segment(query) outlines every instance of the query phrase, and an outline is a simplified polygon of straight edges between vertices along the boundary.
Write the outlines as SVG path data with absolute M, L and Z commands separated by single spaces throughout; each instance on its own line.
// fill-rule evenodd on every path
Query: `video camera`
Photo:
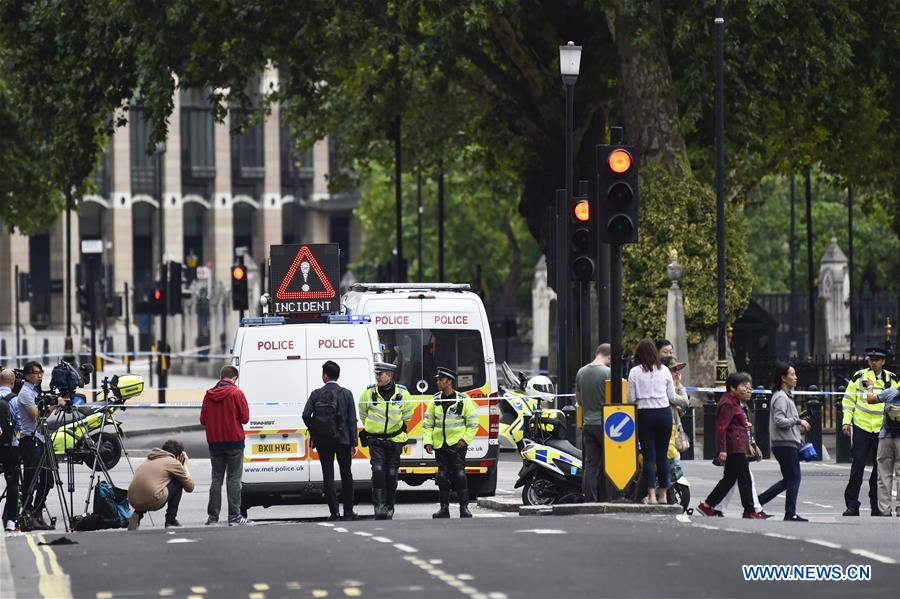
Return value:
M 60 398 L 71 399 L 73 404 L 80 403 L 85 403 L 85 398 L 76 394 L 76 389 L 84 387 L 94 370 L 90 364 L 84 363 L 77 367 L 63 360 L 52 369 L 48 391 L 42 391 L 37 400 L 42 409 L 58 405 Z

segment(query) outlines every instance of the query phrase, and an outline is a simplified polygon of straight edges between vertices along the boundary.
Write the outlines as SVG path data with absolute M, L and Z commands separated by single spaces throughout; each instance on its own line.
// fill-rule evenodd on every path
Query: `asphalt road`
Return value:
M 843 465 L 805 464 L 800 512 L 814 520 L 806 524 L 741 520 L 736 498 L 724 518 L 639 516 L 518 517 L 476 508 L 473 520 L 432 521 L 436 498 L 432 482 L 415 489 L 403 485 L 394 522 L 371 521 L 371 508 L 361 496 L 357 510 L 367 519 L 334 525 L 323 520 L 328 508 L 321 504 L 252 509 L 250 515 L 257 523 L 252 527 L 203 526 L 209 482 L 209 460 L 192 458 L 189 466 L 198 484 L 195 492 L 184 496 L 179 517 L 185 528 L 163 530 L 161 513 L 144 520 L 141 530 L 6 536 L 5 544 L 17 597 L 132 597 L 136 596 L 261 597 L 489 597 L 690 597 L 851 596 L 896 597 L 900 591 L 900 518 L 840 518 L 840 499 L 848 470 Z M 871 565 L 872 580 L 867 582 L 746 582 L 741 575 L 741 564 Z M 697 497 L 707 494 L 722 471 L 705 462 L 684 464 Z M 497 495 L 515 496 L 514 482 L 519 463 L 511 453 L 503 455 Z M 760 487 L 776 480 L 777 464 L 765 462 L 753 466 Z M 76 512 L 82 508 L 88 472 L 81 466 L 76 471 Z M 131 473 L 124 461 L 111 473 L 115 483 L 126 487 Z M 67 538 L 78 544 L 39 546 L 40 540 L 51 541 Z M 775 515 L 783 506 L 783 499 L 777 498 L 766 508 Z M 60 513 L 55 494 L 49 504 L 54 513 Z M 2 577 L 4 599 L 10 587 Z

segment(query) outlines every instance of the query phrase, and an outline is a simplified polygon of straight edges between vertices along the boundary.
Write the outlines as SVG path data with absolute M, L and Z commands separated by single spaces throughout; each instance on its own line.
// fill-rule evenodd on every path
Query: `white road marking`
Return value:
M 417 549 L 408 545 L 400 543 L 395 543 L 394 547 L 401 551 L 409 553 L 417 553 L 418 551 Z
M 678 514 L 675 519 L 679 522 L 686 523 L 690 523 L 691 521 L 690 517 L 688 515 L 684 514 Z
M 493 592 L 488 594 L 489 599 L 507 599 L 507 595 L 505 593 L 501 592 Z
M 763 536 L 788 540 L 797 540 L 797 538 L 793 536 L 772 532 L 763 533 Z
M 721 529 L 729 532 L 740 533 L 749 534 L 753 534 L 754 531 L 735 528 L 729 528 L 731 527 L 727 528 Z
M 479 513 L 477 512 L 472 515 L 477 518 L 500 518 L 511 517 L 512 513 L 507 514 L 505 513 Z
M 443 563 L 443 560 L 441 559 L 430 559 L 432 560 L 428 560 L 428 563 L 435 565 L 439 565 Z
M 373 536 L 372 533 L 371 533 L 364 531 L 357 531 L 353 534 L 365 537 L 369 537 Z
M 327 527 L 334 527 L 335 525 L 331 523 L 325 522 L 321 522 L 317 524 L 320 526 Z
M 808 501 L 801 501 L 801 503 L 802 503 L 822 508 L 833 508 L 833 506 L 832 505 L 822 504 L 814 502 Z
M 198 541 L 195 539 L 181 538 L 176 538 L 167 541 L 167 544 L 173 544 L 194 543 Z
M 850 549 L 850 553 L 857 555 L 883 563 L 890 564 L 896 564 L 899 562 L 897 560 L 872 552 L 862 549 Z
M 568 534 L 567 531 L 562 530 L 558 529 L 541 529 L 538 528 L 534 529 L 528 529 L 518 530 L 514 532 L 521 533 L 531 533 L 545 535 Z
M 458 573 L 457 578 L 461 580 L 473 580 L 474 578 L 472 575 L 463 573 L 464 574 L 459 574 Z
M 817 539 L 806 539 L 807 542 L 834 549 L 841 549 L 841 545 L 828 541 Z
M 376 537 L 372 537 L 372 540 L 382 543 L 392 543 L 392 540 L 388 538 L 379 536 L 374 536 Z
M 343 533 L 348 532 L 348 529 L 341 527 L 337 527 L 333 529 L 335 532 L 339 532 Z

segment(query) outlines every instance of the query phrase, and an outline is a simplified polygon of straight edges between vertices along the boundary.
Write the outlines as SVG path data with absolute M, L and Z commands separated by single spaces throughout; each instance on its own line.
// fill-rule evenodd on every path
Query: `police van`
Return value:
M 240 371 L 239 384 L 249 403 L 250 419 L 246 426 L 242 500 L 242 510 L 261 505 L 265 506 L 300 502 L 311 497 L 320 497 L 323 480 L 317 453 L 310 447 L 307 431 L 302 419 L 303 408 L 311 392 L 322 385 L 322 364 L 329 359 L 335 361 L 341 368 L 340 385 L 351 390 L 355 399 L 361 390 L 374 383 L 374 362 L 382 359 L 377 331 L 369 318 L 359 316 L 331 315 L 327 322 L 290 324 L 281 316 L 245 318 L 237 330 L 232 351 L 232 362 Z M 352 463 L 353 479 L 364 484 L 370 479 L 369 454 L 362 448 L 358 448 Z
M 417 405 L 409 431 L 409 440 L 401 458 L 400 479 L 414 486 L 434 477 L 437 468 L 434 456 L 426 453 L 421 440 L 424 408 L 438 390 L 434 376 L 438 365 L 457 371 L 457 389 L 466 392 L 477 403 L 480 427 L 473 442 L 467 449 L 467 469 L 471 497 L 495 495 L 499 449 L 498 437 L 500 414 L 498 403 L 498 384 L 490 326 L 480 297 L 470 291 L 468 285 L 444 283 L 360 283 L 352 285 L 341 301 L 348 314 L 369 315 L 381 341 L 384 361 L 396 364 L 395 382 L 406 385 Z

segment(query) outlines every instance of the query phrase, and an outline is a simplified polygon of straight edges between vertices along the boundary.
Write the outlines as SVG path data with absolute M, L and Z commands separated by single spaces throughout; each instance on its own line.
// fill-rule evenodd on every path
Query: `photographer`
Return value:
M 41 460 L 44 453 L 46 440 L 38 428 L 40 419 L 45 418 L 58 409 L 65 409 L 69 399 L 61 397 L 51 405 L 47 404 L 39 405 L 40 388 L 43 378 L 43 366 L 38 362 L 32 361 L 25 364 L 24 369 L 25 381 L 17 398 L 17 425 L 20 436 L 20 453 L 24 471 L 23 484 L 26 494 L 36 478 L 33 495 L 23 498 L 22 512 L 24 525 L 33 530 L 51 530 L 52 526 L 44 521 L 42 515 L 47 495 L 53 486 L 50 464 L 45 464 L 41 468 Z
M 11 391 L 15 384 L 15 373 L 11 370 L 5 369 L 0 372 L 0 427 L 3 431 L 0 435 L 0 463 L 6 483 L 6 499 L 2 515 L 2 522 L 5 526 L 5 531 L 12 532 L 17 529 L 20 471 L 20 464 L 15 412 L 10 402 L 15 401 L 16 395 Z

